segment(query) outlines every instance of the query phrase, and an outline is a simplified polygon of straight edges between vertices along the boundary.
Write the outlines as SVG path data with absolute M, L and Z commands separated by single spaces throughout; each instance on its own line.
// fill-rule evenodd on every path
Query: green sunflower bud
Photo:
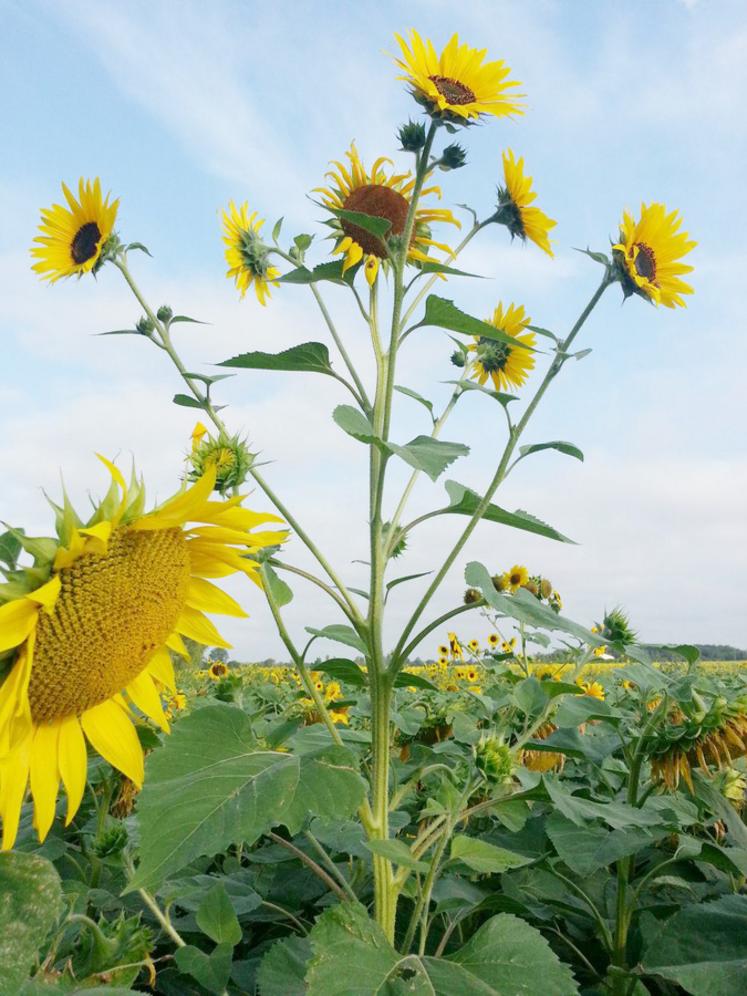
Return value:
M 459 368 L 465 367 L 466 363 L 464 354 L 456 349 L 451 355 L 450 360 L 453 365 Z
M 440 168 L 445 171 L 457 169 L 463 167 L 466 163 L 466 150 L 456 142 L 444 147 L 439 164 Z
M 405 551 L 407 547 L 406 535 L 403 530 L 397 529 L 391 551 L 390 556 L 395 559 L 401 556 Z M 386 544 L 389 540 L 390 528 L 390 523 L 383 523 L 383 537 Z
M 156 313 L 159 321 L 166 323 L 170 322 L 173 316 L 173 311 L 170 306 L 166 305 L 161 305 L 158 309 Z
M 101 858 L 121 852 L 128 841 L 128 834 L 125 826 L 121 823 L 116 823 L 103 830 L 97 838 L 93 841 L 92 848 L 97 857 Z
M 475 748 L 475 765 L 484 775 L 488 781 L 499 784 L 509 781 L 512 775 L 513 761 L 509 747 L 501 738 L 495 735 L 483 735 Z
M 401 126 L 398 132 L 398 137 L 403 151 L 408 152 L 416 153 L 424 147 L 426 139 L 426 132 L 425 127 L 422 123 L 410 121 L 408 123 Z
M 509 580 L 507 574 L 503 573 L 504 574 L 496 575 L 491 578 L 494 589 L 500 593 L 506 591 L 509 587 Z
M 216 479 L 215 490 L 223 493 L 232 488 L 240 486 L 245 480 L 251 467 L 254 456 L 249 450 L 245 442 L 238 435 L 230 436 L 221 432 L 217 438 L 206 435 L 192 451 L 188 457 L 191 464 L 190 480 L 197 480 L 211 467 L 216 467 Z
M 476 604 L 482 600 L 482 593 L 477 589 L 473 588 L 469 588 L 464 592 L 463 600 L 466 605 Z
M 155 325 L 153 321 L 149 317 L 143 316 L 136 322 L 136 329 L 140 334 L 149 335 L 154 331 Z
M 553 588 L 552 583 L 548 579 L 544 578 L 540 580 L 540 594 L 543 599 L 548 599 L 552 596 Z

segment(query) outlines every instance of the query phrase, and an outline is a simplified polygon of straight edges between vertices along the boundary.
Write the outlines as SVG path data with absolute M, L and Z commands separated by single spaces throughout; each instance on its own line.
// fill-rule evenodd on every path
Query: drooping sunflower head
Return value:
M 565 763 L 565 757 L 563 753 L 538 749 L 524 749 L 520 755 L 521 763 L 529 770 L 540 772 L 562 771 Z M 551 722 L 545 722 L 534 734 L 535 741 L 544 741 L 557 731 L 558 727 Z
M 256 210 L 250 214 L 247 201 L 238 206 L 231 200 L 227 211 L 222 212 L 224 252 L 226 262 L 229 268 L 225 276 L 233 280 L 242 298 L 253 284 L 259 304 L 264 306 L 270 296 L 270 288 L 281 272 L 270 263 L 269 248 L 264 242 L 260 233 L 265 220 L 258 218 Z
M 636 293 L 648 300 L 672 308 L 685 305 L 682 295 L 693 294 L 693 288 L 681 279 L 682 275 L 692 272 L 693 267 L 682 263 L 681 259 L 698 245 L 681 230 L 682 219 L 677 211 L 668 212 L 662 203 L 641 204 L 640 218 L 636 220 L 630 213 L 624 211 L 618 243 L 613 245 L 613 254 L 625 296 Z
M 471 364 L 470 375 L 482 385 L 490 378 L 496 390 L 518 388 L 524 384 L 530 370 L 534 368 L 535 362 L 532 350 L 535 342 L 535 333 L 525 331 L 531 320 L 525 313 L 524 307 L 511 304 L 504 310 L 503 304 L 499 303 L 492 316 L 486 320 L 489 324 L 518 341 L 516 346 L 484 336 L 476 337 L 467 350 L 475 355 Z
M 343 273 L 364 260 L 365 275 L 369 285 L 374 285 L 381 263 L 386 264 L 389 254 L 388 241 L 402 236 L 405 231 L 415 179 L 408 173 L 398 174 L 393 172 L 391 160 L 380 156 L 368 171 L 353 142 L 346 155 L 349 165 L 333 160 L 334 169 L 327 172 L 328 186 L 314 189 L 321 195 L 323 205 L 333 213 L 329 223 L 336 242 L 334 253 L 343 256 Z M 449 209 L 417 206 L 413 229 L 407 252 L 409 262 L 427 262 L 429 249 L 434 248 L 450 254 L 450 246 L 432 239 L 431 224 L 446 223 L 462 227 Z M 384 219 L 390 224 L 387 232 L 382 238 L 336 213 L 340 211 L 357 213 Z M 437 186 L 428 186 L 421 191 L 420 198 L 442 194 Z
M 533 205 L 537 195 L 532 189 L 532 178 L 524 173 L 524 157 L 516 160 L 512 150 L 508 149 L 503 154 L 504 186 L 498 188 L 498 206 L 492 220 L 507 227 L 512 237 L 518 237 L 525 242 L 527 238 L 552 257 L 551 243 L 548 234 L 550 230 L 556 226 L 557 222 L 551 219 L 541 210 Z
M 448 634 L 449 652 L 452 660 L 463 660 L 463 655 L 462 648 L 455 632 L 449 632 Z
M 401 58 L 396 58 L 396 63 L 404 72 L 399 78 L 408 83 L 415 98 L 433 118 L 456 124 L 466 124 L 484 115 L 501 117 L 524 113 L 520 99 L 523 95 L 515 91 L 522 84 L 509 78 L 510 68 L 502 60 L 485 62 L 486 50 L 479 50 L 459 41 L 458 35 L 454 34 L 439 56 L 431 41 L 424 40 L 413 28 L 410 32 L 409 43 L 399 35 L 395 35 L 401 50 Z
M 108 193 L 105 199 L 102 195 L 99 177 L 92 181 L 80 178 L 77 199 L 66 184 L 61 183 L 67 206 L 55 203 L 51 208 L 42 210 L 38 236 L 33 240 L 35 244 L 31 249 L 31 254 L 36 260 L 31 267 L 43 278 L 53 283 L 60 279 L 97 270 L 101 263 L 103 250 L 113 231 L 119 203 L 118 199 L 110 202 Z
M 159 693 L 165 689 L 175 692 L 170 650 L 188 657 L 182 636 L 210 646 L 229 647 L 204 612 L 246 616 L 236 601 L 210 580 L 241 572 L 260 584 L 253 552 L 285 540 L 284 531 L 253 531 L 258 524 L 280 521 L 275 516 L 242 508 L 240 496 L 223 502 L 210 500 L 215 481 L 215 469 L 147 515 L 143 485 L 134 478 L 128 486 L 117 467 L 105 460 L 112 477 L 111 488 L 85 523 L 67 500 L 55 507 L 57 537 L 29 539 L 19 532 L 19 542 L 34 559 L 33 565 L 7 572 L 7 583 L 0 586 L 0 654 L 10 654 L 9 670 L 0 690 L 0 811 L 5 849 L 13 844 L 29 780 L 35 807 L 34 823 L 42 840 L 52 824 L 60 779 L 66 788 L 68 823 L 78 809 L 86 781 L 86 739 L 97 752 L 139 786 L 143 778 L 143 755 L 132 721 L 140 712 L 165 730 L 169 729 Z

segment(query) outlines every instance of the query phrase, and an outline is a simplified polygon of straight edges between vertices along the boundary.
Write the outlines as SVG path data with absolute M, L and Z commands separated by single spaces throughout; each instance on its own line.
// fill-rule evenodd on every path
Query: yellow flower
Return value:
M 509 149 L 502 154 L 505 186 L 498 191 L 499 204 L 494 218 L 498 223 L 506 225 L 512 236 L 530 240 L 549 255 L 553 256 L 548 232 L 558 224 L 538 208 L 532 205 L 537 195 L 532 190 L 532 178 L 524 174 L 524 159 L 515 160 L 513 151 Z
M 553 770 L 562 771 L 565 763 L 565 755 L 558 752 L 535 750 L 522 750 L 520 757 L 521 763 L 529 770 L 541 772 L 547 772 Z M 549 722 L 542 725 L 534 734 L 534 740 L 545 740 L 559 729 L 553 723 Z
M 526 584 L 529 578 L 528 571 L 525 566 L 518 565 L 514 565 L 508 573 L 510 590 L 514 592 Z M 513 639 L 512 644 L 515 642 Z
M 475 694 L 481 694 L 482 690 L 482 687 L 478 685 L 470 685 L 467 690 L 468 691 Z
M 327 702 L 342 698 L 342 692 L 340 684 L 336 681 L 332 681 L 327 684 L 325 691 L 325 698 Z
M 341 710 L 330 710 L 330 716 L 333 722 L 345 725 L 349 725 L 349 717 L 346 708 Z
M 385 166 L 392 161 L 384 157 L 378 158 L 368 172 L 365 167 L 353 142 L 346 155 L 350 166 L 338 161 L 333 161 L 334 169 L 326 173 L 330 185 L 314 189 L 321 194 L 323 205 L 334 212 L 330 223 L 336 239 L 334 254 L 344 255 L 343 273 L 365 259 L 365 276 L 369 285 L 373 285 L 377 277 L 380 264 L 387 259 L 388 251 L 384 241 L 372 233 L 334 214 L 338 210 L 357 212 L 385 219 L 391 223 L 386 237 L 403 235 L 410 206 L 409 196 L 414 188 L 415 180 L 409 173 L 396 174 Z M 413 261 L 429 261 L 428 249 L 436 248 L 450 255 L 451 247 L 431 238 L 430 223 L 439 222 L 461 226 L 448 209 L 417 207 L 413 231 L 408 251 L 408 260 Z M 433 194 L 441 197 L 440 187 L 428 186 L 421 191 L 420 198 Z
M 463 656 L 462 649 L 456 634 L 452 632 L 448 632 L 449 650 L 452 660 L 462 660 Z
M 246 201 L 239 208 L 231 200 L 227 211 L 222 212 L 224 252 L 226 262 L 229 268 L 226 276 L 233 279 L 241 297 L 245 296 L 247 290 L 254 284 L 255 293 L 260 304 L 264 306 L 270 295 L 270 287 L 281 272 L 269 262 L 268 248 L 263 242 L 260 233 L 265 220 L 257 218 L 257 211 L 250 213 Z
M 495 340 L 485 336 L 476 337 L 472 345 L 467 348 L 476 355 L 471 364 L 471 376 L 483 386 L 490 377 L 496 390 L 519 387 L 525 383 L 529 371 L 534 368 L 535 363 L 532 351 L 527 347 L 534 347 L 535 335 L 531 332 L 522 334 L 531 321 L 525 314 L 524 307 L 512 304 L 504 311 L 503 304 L 499 302 L 492 317 L 486 320 L 490 325 L 514 338 L 523 345 L 514 347 L 504 342 Z
M 635 292 L 652 302 L 673 308 L 677 305 L 684 307 L 685 303 L 681 295 L 693 293 L 693 288 L 679 278 L 692 271 L 694 267 L 678 262 L 698 244 L 688 239 L 688 233 L 679 231 L 683 221 L 676 210 L 668 214 L 664 205 L 658 202 L 648 205 L 642 204 L 638 222 L 628 212 L 624 212 L 618 244 L 613 246 L 622 276 L 626 297 Z
M 473 638 L 469 641 L 468 646 L 472 653 L 476 653 L 480 650 L 480 645 L 478 640 Z
M 606 645 L 604 645 L 595 647 L 593 651 L 593 655 L 597 657 L 602 657 L 607 653 L 607 649 Z
M 603 686 L 598 682 L 585 682 L 579 678 L 576 683 L 583 691 L 587 695 L 603 701 L 605 698 L 605 694 Z
M 32 247 L 31 254 L 37 261 L 32 265 L 32 269 L 51 282 L 75 275 L 80 276 L 97 268 L 102 251 L 114 228 L 119 200 L 109 203 L 109 195 L 102 197 L 100 181 L 98 177 L 93 181 L 80 178 L 77 200 L 66 184 L 62 183 L 62 188 L 68 207 L 58 204 L 41 211 L 40 235 L 33 240 L 39 244 Z
M 259 584 L 258 564 L 246 554 L 286 538 L 282 532 L 250 532 L 259 523 L 281 521 L 275 516 L 242 508 L 238 496 L 227 501 L 210 501 L 215 471 L 145 515 L 145 493 L 135 477 L 128 487 L 119 469 L 102 458 L 112 477 L 111 487 L 86 524 L 79 518 L 68 501 L 55 507 L 58 537 L 37 542 L 34 567 L 19 571 L 19 581 L 0 587 L 0 653 L 14 651 L 12 666 L 0 690 L 0 814 L 3 826 L 3 849 L 13 845 L 29 780 L 35 808 L 34 824 L 42 841 L 53 822 L 60 779 L 67 790 L 67 824 L 78 810 L 86 782 L 86 739 L 103 758 L 140 786 L 143 780 L 143 754 L 133 723 L 135 709 L 168 730 L 159 694 L 162 687 L 174 691 L 174 676 L 169 649 L 189 658 L 182 636 L 210 646 L 229 647 L 204 612 L 244 617 L 244 609 L 210 580 L 242 572 Z
M 399 35 L 395 35 L 400 46 L 402 57 L 395 60 L 404 73 L 400 78 L 408 83 L 417 101 L 427 108 L 429 114 L 455 123 L 466 123 L 483 115 L 500 117 L 524 113 L 518 98 L 524 95 L 514 92 L 521 83 L 507 79 L 511 69 L 502 61 L 484 62 L 486 50 L 477 50 L 460 41 L 455 33 L 439 56 L 430 40 L 424 41 L 416 30 L 411 30 L 409 44 Z
M 441 667 L 445 667 L 448 665 L 449 661 L 447 657 L 439 657 L 438 661 L 438 665 Z
M 438 650 L 439 657 L 446 657 L 449 653 L 449 647 L 446 645 L 439 645 Z
M 496 633 L 491 633 L 488 637 L 488 643 L 491 649 L 495 649 L 498 645 L 500 641 L 500 636 Z
M 478 672 L 473 668 L 466 669 L 464 677 L 471 683 L 477 682 L 478 677 Z
M 227 675 L 229 670 L 227 665 L 223 662 L 218 660 L 210 662 L 208 669 L 208 675 L 212 680 L 217 681 L 223 678 Z

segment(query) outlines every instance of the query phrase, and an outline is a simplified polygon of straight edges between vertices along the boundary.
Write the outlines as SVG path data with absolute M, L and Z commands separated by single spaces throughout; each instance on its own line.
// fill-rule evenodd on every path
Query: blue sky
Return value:
M 41 487 L 55 494 L 62 470 L 69 490 L 81 499 L 105 486 L 92 452 L 135 456 L 157 498 L 175 487 L 194 418 L 169 402 L 179 384 L 159 353 L 134 340 L 90 336 L 134 321 L 139 311 L 112 270 L 92 280 L 45 287 L 30 273 L 28 251 L 41 207 L 59 198 L 59 180 L 96 175 L 122 201 L 118 226 L 124 238 L 146 242 L 155 256 L 134 261 L 148 298 L 213 323 L 180 331 L 180 343 L 192 369 L 248 349 L 277 349 L 325 335 L 304 288 L 280 288 L 266 310 L 249 297 L 241 303 L 224 275 L 217 211 L 231 198 L 247 200 L 271 221 L 284 214 L 286 233 L 319 230 L 320 210 L 305 196 L 354 138 L 366 159 L 387 153 L 406 166 L 394 137 L 398 124 L 419 111 L 395 78 L 393 33 L 414 26 L 441 46 L 453 31 L 508 62 L 527 95 L 527 112 L 515 121 L 490 121 L 464 135 L 471 165 L 441 178 L 445 204 L 471 203 L 482 216 L 490 210 L 504 147 L 525 156 L 545 210 L 558 221 L 554 261 L 492 226 L 461 262 L 490 280 L 451 283 L 442 290 L 467 311 L 484 316 L 501 299 L 524 304 L 536 323 L 564 332 L 593 291 L 600 272 L 572 247 L 607 248 L 623 208 L 658 199 L 680 210 L 698 247 L 691 255 L 695 293 L 684 310 L 655 309 L 609 291 L 581 339 L 592 355 L 564 369 L 527 435 L 527 441 L 568 438 L 586 453 L 584 465 L 552 453 L 527 460 L 505 486 L 500 504 L 529 509 L 578 541 L 575 548 L 481 525 L 433 608 L 443 610 L 460 597 L 465 560 L 479 558 L 495 570 L 519 561 L 553 578 L 573 619 L 597 619 L 605 605 L 624 604 L 645 640 L 747 643 L 744 601 L 747 579 L 744 274 L 747 269 L 745 167 L 747 147 L 747 10 L 728 0 L 632 0 L 628 2 L 500 2 L 376 4 L 292 2 L 272 8 L 253 2 L 50 3 L 3 0 L 0 81 L 6 99 L 0 121 L 0 334 L 4 343 L 0 398 L 1 518 L 36 532 L 50 528 Z M 365 555 L 364 452 L 328 418 L 338 398 L 325 378 L 246 374 L 226 383 L 227 422 L 246 431 L 271 465 L 266 474 L 354 585 L 363 578 L 351 561 Z M 477 489 L 488 480 L 503 426 L 487 399 L 468 397 L 444 435 L 469 442 L 473 452 L 447 474 Z M 401 366 L 402 380 L 439 402 L 447 397 L 449 341 L 433 329 L 413 338 Z M 243 591 L 252 619 L 227 627 L 241 657 L 283 656 L 259 593 Z M 458 522 L 424 526 L 402 564 L 402 574 L 432 569 Z M 365 335 L 344 297 L 334 289 L 328 299 L 361 366 L 370 363 Z M 292 630 L 335 620 L 313 592 L 299 589 L 287 613 Z M 403 398 L 396 413 L 403 440 L 427 430 L 418 408 Z M 442 485 L 424 482 L 413 497 L 414 515 L 442 502 Z M 405 618 L 407 598 L 391 610 L 390 635 Z M 297 541 L 287 555 L 308 564 Z M 477 619 L 464 638 L 488 631 Z

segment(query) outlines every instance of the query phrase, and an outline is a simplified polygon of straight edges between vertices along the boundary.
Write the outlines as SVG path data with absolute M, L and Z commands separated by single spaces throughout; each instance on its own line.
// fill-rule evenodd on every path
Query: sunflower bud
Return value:
M 398 133 L 398 137 L 403 151 L 415 153 L 419 151 L 424 147 L 426 139 L 426 134 L 425 127 L 422 123 L 410 121 L 408 123 L 401 126 Z
M 466 150 L 456 142 L 449 145 L 444 148 L 439 162 L 439 168 L 445 171 L 457 169 L 463 167 L 466 163 Z
M 552 583 L 546 578 L 542 578 L 540 582 L 540 594 L 543 599 L 548 599 L 552 596 L 553 588 Z
M 507 590 L 509 586 L 509 580 L 507 574 L 503 573 L 504 574 L 496 575 L 491 578 L 493 586 L 497 592 L 501 593 Z
M 105 829 L 99 834 L 93 842 L 92 847 L 96 856 L 100 858 L 116 854 L 122 851 L 128 840 L 128 834 L 125 826 L 121 823 L 116 823 Z
M 453 365 L 459 368 L 465 367 L 466 363 L 465 358 L 463 353 L 457 350 L 451 354 L 450 360 Z
M 136 329 L 140 334 L 149 335 L 154 331 L 155 325 L 153 321 L 149 317 L 143 316 L 136 322 Z
M 173 316 L 173 311 L 170 306 L 166 305 L 161 305 L 158 309 L 156 313 L 158 320 L 162 322 L 166 323 L 170 322 Z
M 482 599 L 482 593 L 477 589 L 473 588 L 469 588 L 464 592 L 463 600 L 465 605 L 470 605 L 479 603 Z
M 390 552 L 390 556 L 395 559 L 401 556 L 405 551 L 407 547 L 407 539 L 404 530 L 398 528 L 395 533 L 393 539 L 393 544 Z M 390 533 L 391 527 L 391 523 L 383 523 L 383 536 L 385 543 L 389 542 Z
M 215 438 L 206 434 L 195 444 L 193 435 L 193 448 L 188 458 L 191 464 L 190 480 L 197 480 L 211 467 L 216 467 L 216 479 L 215 490 L 223 494 L 229 489 L 240 486 L 245 480 L 252 464 L 254 455 L 249 451 L 244 440 L 237 435 L 230 436 L 222 432 Z
M 500 737 L 493 735 L 483 735 L 475 748 L 475 765 L 481 771 L 488 781 L 500 784 L 509 781 L 512 773 L 513 763 L 509 747 L 503 741 Z
M 535 579 L 530 579 L 522 586 L 528 591 L 535 596 L 539 596 L 540 587 Z

